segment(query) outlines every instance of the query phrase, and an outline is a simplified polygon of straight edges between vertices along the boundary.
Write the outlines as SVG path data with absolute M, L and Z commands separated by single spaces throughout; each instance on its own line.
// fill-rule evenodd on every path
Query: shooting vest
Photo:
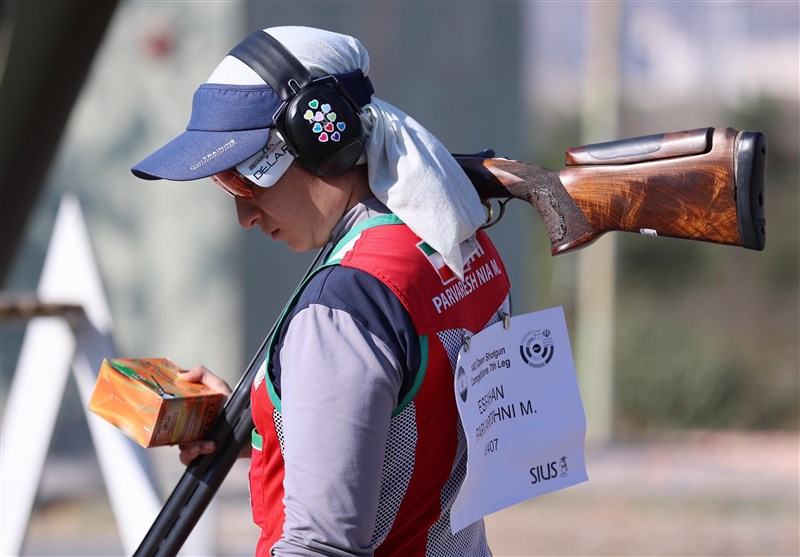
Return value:
M 394 410 L 392 416 L 384 464 L 379 506 L 372 542 L 376 556 L 423 556 L 488 555 L 483 521 L 479 521 L 454 535 L 450 532 L 449 511 L 466 472 L 466 446 L 454 399 L 454 365 L 466 331 L 472 334 L 499 320 L 509 292 L 509 280 L 500 258 L 484 231 L 461 245 L 467 254 L 464 281 L 459 281 L 436 253 L 393 215 L 383 215 L 358 224 L 335 247 L 324 266 L 341 265 L 368 272 L 392 290 L 409 313 L 419 338 L 423 358 L 412 388 Z M 294 295 L 270 342 L 268 355 L 252 387 L 251 397 L 254 425 L 250 485 L 253 520 L 262 530 L 256 555 L 269 555 L 270 548 L 281 536 L 284 522 L 283 485 L 284 470 L 280 402 L 266 367 L 272 360 L 285 317 L 295 304 L 309 277 Z

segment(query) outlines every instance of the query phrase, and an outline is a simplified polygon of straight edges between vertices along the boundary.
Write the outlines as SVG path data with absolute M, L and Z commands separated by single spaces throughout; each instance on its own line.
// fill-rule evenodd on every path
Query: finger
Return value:
M 230 395 L 232 391 L 229 385 L 219 377 L 214 374 L 204 366 L 200 365 L 187 370 L 179 370 L 178 377 L 182 380 L 197 383 L 201 383 L 207 386 L 217 392 L 223 393 L 226 397 Z
M 191 448 L 180 452 L 179 457 L 180 462 L 185 466 L 188 466 L 198 455 L 199 457 L 199 452 L 195 448 Z
M 216 444 L 212 441 L 201 441 L 199 442 L 185 443 L 179 444 L 180 453 L 179 455 L 179 459 L 183 464 L 188 466 L 194 459 L 201 455 L 208 454 L 212 454 L 216 449 Z
M 205 366 L 199 365 L 189 369 L 182 369 L 178 370 L 178 376 L 181 380 L 198 383 L 203 382 L 204 377 L 208 375 L 214 375 Z

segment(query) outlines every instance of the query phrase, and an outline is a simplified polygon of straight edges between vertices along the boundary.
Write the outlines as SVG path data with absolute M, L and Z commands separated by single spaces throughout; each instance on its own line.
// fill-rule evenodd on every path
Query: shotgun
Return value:
M 496 220 L 490 215 L 488 225 L 498 222 L 507 201 L 520 198 L 534 207 L 545 222 L 553 256 L 586 246 L 607 231 L 627 231 L 731 245 L 757 250 L 764 250 L 765 228 L 763 196 L 767 142 L 762 133 L 724 129 L 704 128 L 695 130 L 645 136 L 567 149 L 565 169 L 557 171 L 529 163 L 494 157 L 492 150 L 475 155 L 454 155 L 484 201 L 499 200 L 502 210 Z M 134 555 L 140 557 L 176 555 L 236 460 L 253 427 L 250 412 L 250 386 L 266 354 L 267 343 L 277 324 L 275 323 L 206 437 L 215 441 L 219 450 L 214 454 L 200 456 L 189 465 Z M 305 277 L 324 259 L 320 250 Z

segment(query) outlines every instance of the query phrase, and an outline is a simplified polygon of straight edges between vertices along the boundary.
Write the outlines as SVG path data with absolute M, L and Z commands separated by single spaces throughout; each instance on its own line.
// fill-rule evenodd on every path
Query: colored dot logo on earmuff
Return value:
M 308 109 L 304 112 L 303 118 L 307 120 L 311 126 L 312 132 L 318 135 L 318 141 L 324 143 L 330 140 L 336 142 L 340 141 L 342 132 L 347 128 L 345 122 L 338 122 L 335 124 L 337 117 L 336 113 L 332 111 L 331 105 L 326 103 L 322 104 L 316 98 L 308 102 Z

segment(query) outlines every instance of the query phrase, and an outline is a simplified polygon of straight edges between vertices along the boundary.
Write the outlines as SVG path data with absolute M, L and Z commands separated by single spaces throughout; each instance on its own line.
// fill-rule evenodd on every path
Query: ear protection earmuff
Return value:
M 370 81 L 361 70 L 314 79 L 305 67 L 275 38 L 263 31 L 255 31 L 230 51 L 229 55 L 238 58 L 256 72 L 279 96 L 283 103 L 273 117 L 274 124 L 302 168 L 317 176 L 334 176 L 341 175 L 355 166 L 362 154 L 366 143 L 365 132 L 360 120 L 361 106 L 368 103 L 374 90 Z

